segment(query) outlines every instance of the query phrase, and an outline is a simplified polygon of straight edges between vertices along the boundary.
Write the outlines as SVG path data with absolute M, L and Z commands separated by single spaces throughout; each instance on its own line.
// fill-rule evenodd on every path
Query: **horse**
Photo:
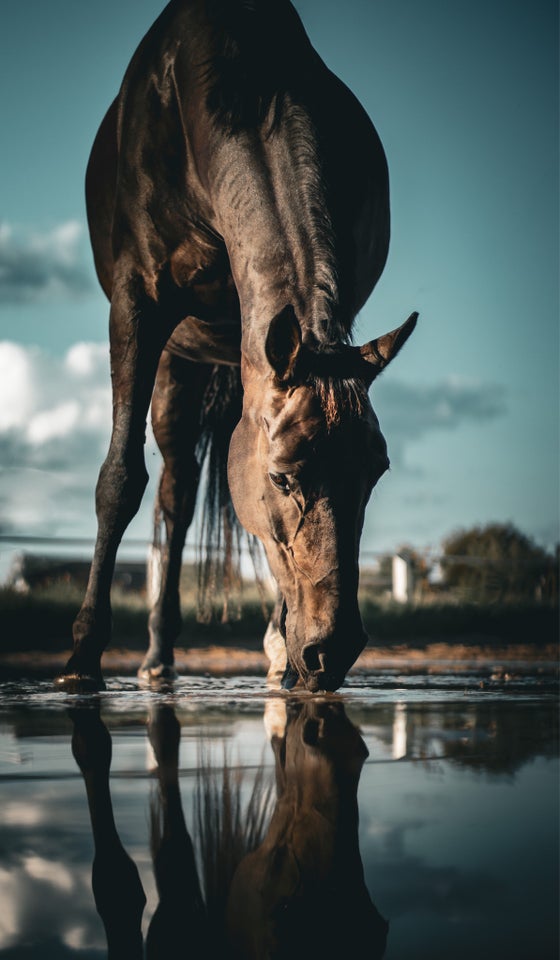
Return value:
M 367 642 L 357 602 L 359 541 L 370 492 L 389 465 L 386 443 L 369 399 L 369 386 L 394 358 L 415 327 L 417 312 L 398 328 L 359 347 L 352 344 L 353 321 L 380 278 L 388 253 L 390 222 L 387 160 L 377 132 L 359 101 L 321 60 L 289 0 L 171 0 L 139 45 L 93 143 L 85 180 L 88 223 L 97 276 L 110 302 L 110 355 L 113 403 L 112 435 L 96 488 L 97 537 L 85 598 L 73 626 L 73 652 L 57 682 L 66 689 L 103 688 L 101 657 L 111 635 L 110 587 L 119 542 L 142 500 L 147 481 L 143 447 L 150 403 L 155 437 L 163 458 L 156 508 L 165 528 L 159 591 L 149 619 L 150 644 L 140 672 L 146 679 L 174 676 L 173 647 L 181 626 L 178 586 L 185 535 L 192 520 L 205 455 L 212 465 L 206 498 L 209 531 L 230 554 L 237 522 L 262 544 L 280 595 L 279 611 L 267 629 L 268 647 L 288 689 L 298 684 L 312 691 L 337 689 Z

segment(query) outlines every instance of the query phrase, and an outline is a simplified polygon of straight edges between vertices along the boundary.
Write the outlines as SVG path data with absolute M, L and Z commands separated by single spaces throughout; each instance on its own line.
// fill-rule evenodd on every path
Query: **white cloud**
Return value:
M 454 430 L 468 423 L 483 423 L 493 421 L 507 412 L 505 389 L 499 384 L 476 381 L 452 375 L 438 383 L 429 386 L 410 384 L 383 378 L 372 389 L 372 400 L 380 419 L 381 428 L 389 443 L 390 456 L 393 461 L 402 463 L 405 447 L 429 433 L 442 430 Z
M 26 434 L 30 443 L 34 445 L 41 445 L 53 439 L 67 437 L 75 430 L 80 418 L 80 404 L 76 401 L 68 401 L 43 412 L 36 414 L 31 420 L 27 428 Z
M 95 377 L 99 374 L 100 367 L 106 368 L 108 358 L 107 347 L 105 344 L 86 343 L 80 342 L 71 346 L 64 358 L 65 365 L 69 372 L 79 377 Z
M 77 343 L 62 358 L 50 356 L 43 351 L 7 341 L 0 341 L 0 443 L 4 448 L 3 466 L 23 465 L 57 468 L 61 456 L 69 466 L 73 461 L 77 445 L 85 440 L 97 450 L 107 444 L 111 420 L 111 398 L 108 347 L 101 344 Z M 66 450 L 61 451 L 59 440 L 65 440 Z
M 95 524 L 93 497 L 97 475 L 107 450 L 110 436 L 112 407 L 108 348 L 107 344 L 77 343 L 62 357 L 54 357 L 36 348 L 0 340 L 0 526 L 14 532 L 34 534 L 51 533 L 92 535 Z
M 47 254 L 58 262 L 70 265 L 76 260 L 76 248 L 82 233 L 82 225 L 77 221 L 68 221 L 54 227 L 51 231 L 42 234 L 32 233 L 29 238 L 29 250 L 38 254 Z
M 41 231 L 18 228 L 6 223 L 0 225 L 0 304 L 12 304 L 81 297 L 93 287 L 91 270 L 87 267 L 82 242 L 85 232 L 81 222 L 70 220 L 57 225 L 49 230 Z
M 95 532 L 94 492 L 99 469 L 106 454 L 110 437 L 112 404 L 108 344 L 76 342 L 62 357 L 52 356 L 35 347 L 0 340 L 0 531 L 23 534 L 91 537 Z M 506 401 L 500 388 L 491 384 L 479 384 L 452 379 L 427 387 L 382 380 L 371 392 L 387 440 L 393 464 L 402 463 L 418 438 L 437 431 L 457 429 L 471 422 L 491 421 L 503 413 Z M 149 537 L 152 507 L 161 461 L 149 430 L 145 456 L 150 479 L 139 516 L 128 531 L 130 537 Z M 401 499 L 399 506 L 381 517 L 373 504 L 376 525 L 400 523 L 397 515 L 404 507 Z M 418 494 L 418 482 L 407 474 L 406 497 Z M 391 540 L 401 536 L 391 532 Z M 72 243 L 71 230 L 66 241 Z M 371 541 L 376 546 L 378 534 Z
M 38 348 L 0 340 L 0 534 L 93 538 L 96 530 L 95 487 L 100 467 L 106 455 L 110 438 L 112 406 L 108 344 L 76 342 L 63 356 L 53 356 Z M 146 539 L 151 536 L 153 504 L 162 461 L 148 424 L 145 454 L 150 480 L 140 511 L 128 530 L 129 538 Z M 10 569 L 16 547 L 9 543 L 0 544 L 0 583 Z
M 24 428 L 32 409 L 34 401 L 33 372 L 32 367 L 32 357 L 26 349 L 15 343 L 3 341 L 0 345 L 0 433 L 14 429 Z

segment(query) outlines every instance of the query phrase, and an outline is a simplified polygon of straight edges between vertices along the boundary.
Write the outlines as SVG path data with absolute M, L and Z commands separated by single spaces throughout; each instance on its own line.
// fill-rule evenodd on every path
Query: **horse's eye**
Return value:
M 270 473 L 269 477 L 273 485 L 278 489 L 287 495 L 290 491 L 290 486 L 289 481 L 286 475 L 282 474 Z

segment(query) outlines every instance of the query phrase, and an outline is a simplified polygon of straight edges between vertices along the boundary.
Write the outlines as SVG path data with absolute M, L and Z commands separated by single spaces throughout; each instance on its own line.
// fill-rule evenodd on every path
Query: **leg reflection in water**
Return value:
M 383 957 L 388 926 L 371 901 L 366 887 L 358 843 L 358 784 L 367 749 L 355 726 L 347 719 L 342 703 L 269 701 L 266 721 L 275 760 L 276 798 L 273 803 L 261 769 L 246 807 L 242 809 L 240 780 L 226 765 L 219 772 L 204 765 L 199 769 L 195 822 L 195 833 L 202 873 L 200 881 L 195 853 L 182 810 L 178 774 L 180 727 L 171 706 L 156 706 L 149 718 L 148 733 L 156 760 L 157 790 L 152 805 L 151 849 L 159 901 L 147 931 L 146 957 L 161 960 L 179 957 L 244 960 L 309 958 L 311 952 L 338 959 L 346 952 L 356 956 L 364 950 L 372 960 Z M 109 789 L 111 739 L 97 709 L 73 710 L 73 752 L 85 781 L 95 848 L 92 878 L 95 903 L 106 929 L 109 959 L 134 960 L 143 956 L 141 920 L 146 900 L 137 869 L 121 844 L 115 825 Z
M 161 704 L 151 711 L 148 727 L 149 739 L 157 762 L 158 793 L 151 806 L 151 852 L 159 902 L 149 926 L 146 943 L 148 960 L 165 960 L 179 955 L 186 956 L 184 947 L 187 941 L 189 955 L 203 958 L 207 940 L 206 913 L 197 871 L 192 840 L 187 830 L 181 802 L 178 773 L 180 726 L 172 708 Z
M 137 868 L 122 846 L 115 824 L 109 786 L 109 777 L 112 749 L 110 734 L 101 719 L 98 708 L 70 710 L 73 725 L 72 750 L 85 782 L 95 850 L 92 872 L 92 885 L 96 907 L 105 927 L 109 960 L 140 960 L 143 956 L 141 921 L 146 899 Z

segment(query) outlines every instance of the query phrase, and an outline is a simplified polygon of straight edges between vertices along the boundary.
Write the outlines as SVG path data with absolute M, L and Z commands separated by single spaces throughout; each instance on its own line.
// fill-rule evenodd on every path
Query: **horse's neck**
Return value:
M 262 348 L 270 320 L 288 304 L 293 306 L 301 325 L 304 339 L 317 343 L 332 341 L 331 323 L 339 301 L 330 222 L 324 187 L 321 181 L 316 145 L 301 117 L 284 124 L 268 141 L 241 137 L 224 143 L 219 163 L 227 173 L 214 179 L 219 185 L 213 201 L 218 229 L 225 241 L 240 302 L 243 325 L 243 353 L 257 366 L 262 359 Z

